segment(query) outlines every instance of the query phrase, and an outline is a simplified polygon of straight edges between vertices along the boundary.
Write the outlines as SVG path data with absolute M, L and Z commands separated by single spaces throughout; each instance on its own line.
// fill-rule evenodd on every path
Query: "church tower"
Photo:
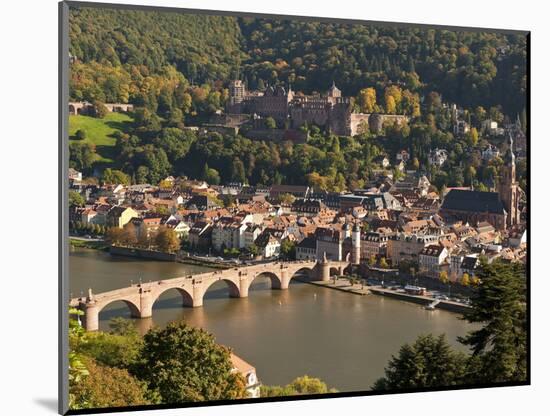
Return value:
M 498 186 L 498 191 L 501 200 L 507 212 L 507 227 L 514 226 L 520 222 L 519 201 L 519 186 L 516 180 L 516 173 L 515 156 L 513 150 L 513 140 L 511 134 L 509 137 L 509 148 L 505 156 L 505 165 L 502 169 L 502 174 Z

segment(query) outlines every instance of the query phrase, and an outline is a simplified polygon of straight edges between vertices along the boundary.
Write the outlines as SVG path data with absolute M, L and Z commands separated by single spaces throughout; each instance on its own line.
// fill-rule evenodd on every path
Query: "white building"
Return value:
M 190 230 L 190 227 L 186 222 L 175 219 L 171 219 L 165 222 L 166 227 L 173 229 L 174 231 L 180 239 L 188 235 Z
M 69 181 L 76 182 L 78 183 L 82 181 L 82 173 L 78 171 L 73 168 L 69 168 L 68 171 L 68 177 Z
M 260 397 L 260 389 L 261 383 L 258 378 L 256 374 L 256 369 L 250 364 L 243 360 L 243 359 L 232 353 L 231 354 L 231 360 L 233 367 L 233 371 L 241 374 L 245 380 L 246 384 L 246 390 L 248 398 L 256 398 Z
M 230 249 L 235 248 L 240 249 L 245 247 L 245 230 L 247 229 L 247 225 L 252 219 L 252 215 L 248 214 L 249 215 L 234 217 L 222 217 L 212 228 L 212 246 L 216 251 L 220 251 L 224 249 Z
M 421 271 L 433 277 L 437 277 L 442 266 L 449 253 L 446 248 L 438 244 L 432 244 L 423 248 L 423 249 L 419 254 L 419 266 Z
M 436 148 L 430 152 L 429 159 L 430 164 L 440 167 L 444 164 L 448 157 L 448 152 L 444 149 L 438 149 Z
M 268 232 L 264 232 L 257 238 L 255 244 L 261 250 L 260 254 L 265 258 L 278 257 L 280 253 L 281 244 L 279 239 Z

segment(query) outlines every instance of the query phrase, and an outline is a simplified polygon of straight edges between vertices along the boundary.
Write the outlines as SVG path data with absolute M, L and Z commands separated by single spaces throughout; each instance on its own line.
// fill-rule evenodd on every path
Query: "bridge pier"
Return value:
M 199 307 L 203 305 L 203 300 L 204 290 L 201 284 L 200 283 L 198 284 L 194 284 L 193 286 L 192 307 Z
M 286 270 L 281 270 L 280 275 L 280 282 L 279 287 L 276 288 L 278 289 L 284 290 L 288 289 L 290 280 L 289 272 Z
M 150 290 L 145 291 L 142 287 L 140 290 L 140 303 L 139 318 L 145 318 L 152 317 L 153 300 L 152 295 Z
M 249 279 L 244 278 L 246 279 L 241 279 L 239 282 L 239 292 L 238 297 L 243 298 L 249 297 L 248 296 L 249 288 L 250 284 L 248 280 Z M 231 295 L 231 291 L 230 289 L 230 293 Z
M 99 310 L 95 303 L 88 303 L 85 305 L 84 326 L 87 331 L 97 331 L 99 328 Z

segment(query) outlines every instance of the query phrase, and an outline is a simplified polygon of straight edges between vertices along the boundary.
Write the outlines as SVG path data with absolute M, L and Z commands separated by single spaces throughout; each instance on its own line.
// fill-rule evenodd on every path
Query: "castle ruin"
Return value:
M 295 129 L 299 128 L 305 124 L 313 124 L 325 128 L 333 134 L 345 136 L 353 136 L 362 132 L 362 129 L 367 128 L 376 132 L 380 130 L 385 122 L 394 122 L 400 125 L 408 121 L 408 117 L 403 115 L 354 113 L 350 97 L 343 97 L 341 92 L 333 82 L 326 95 L 297 95 L 290 87 L 286 88 L 282 86 L 268 86 L 265 91 L 247 91 L 245 84 L 240 80 L 233 80 L 229 86 L 229 100 L 225 110 L 229 114 L 255 114 L 261 117 L 271 117 L 280 124 Z

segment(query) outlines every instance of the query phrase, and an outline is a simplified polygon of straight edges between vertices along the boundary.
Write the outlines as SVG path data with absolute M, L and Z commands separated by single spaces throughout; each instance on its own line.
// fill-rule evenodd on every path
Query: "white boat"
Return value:
M 424 307 L 426 308 L 424 309 L 429 310 L 435 310 L 438 303 L 439 305 L 440 301 L 441 300 L 437 299 Z

